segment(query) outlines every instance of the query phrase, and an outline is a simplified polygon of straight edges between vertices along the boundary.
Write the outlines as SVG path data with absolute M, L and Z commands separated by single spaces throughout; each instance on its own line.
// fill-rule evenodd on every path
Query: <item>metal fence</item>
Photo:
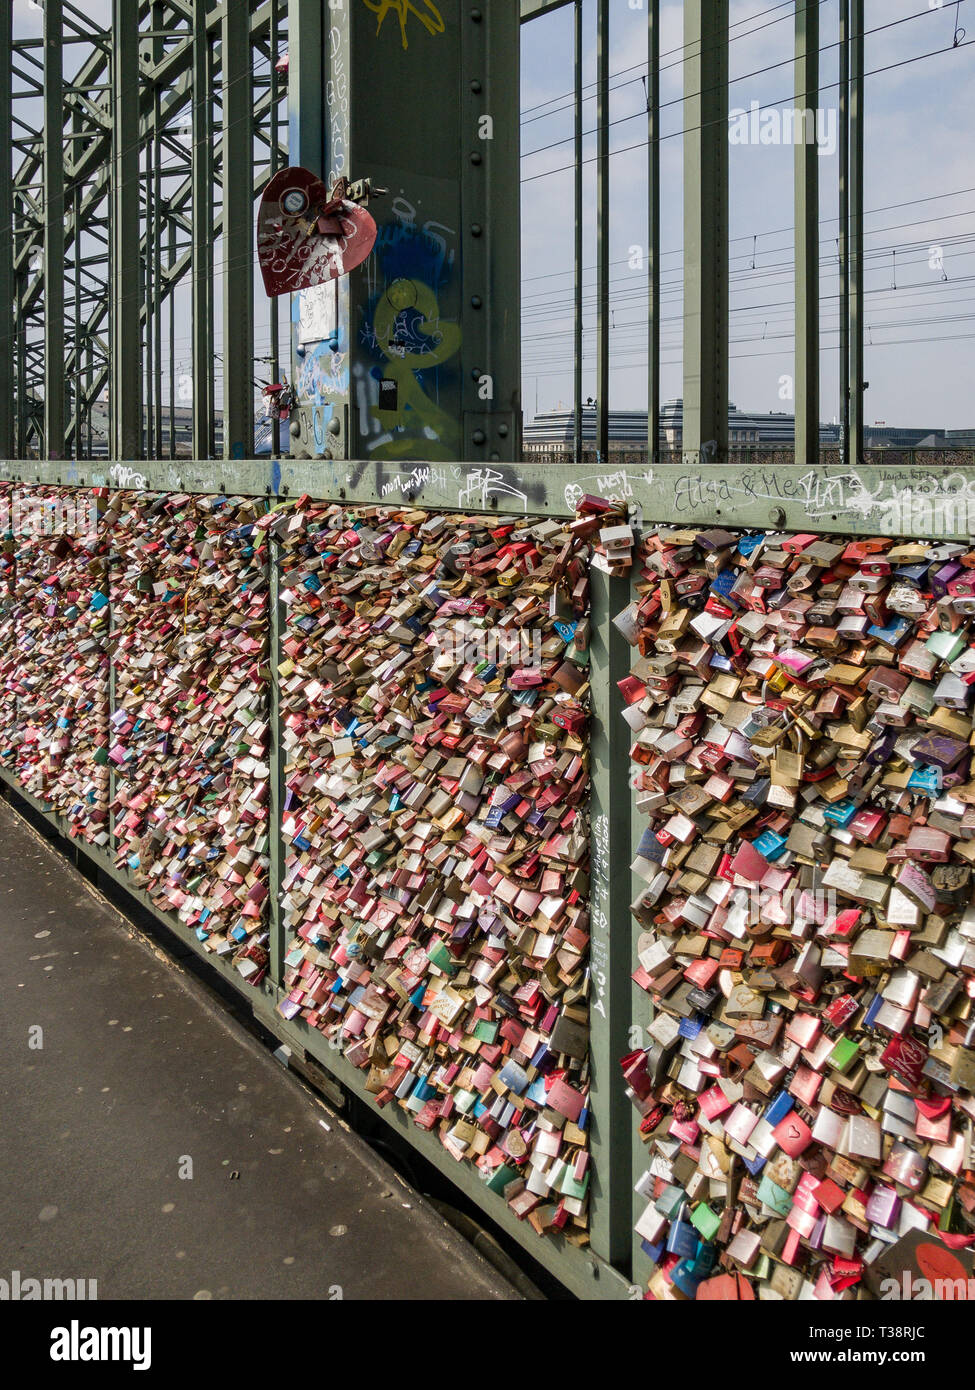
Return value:
M 631 1152 L 629 1107 L 618 1072 L 619 1059 L 630 1050 L 632 950 L 638 927 L 630 920 L 631 860 L 638 832 L 627 793 L 629 730 L 620 717 L 616 682 L 627 676 L 632 652 L 611 620 L 631 602 L 631 581 L 591 569 L 591 788 L 589 810 L 593 831 L 590 899 L 592 996 L 590 1043 L 592 1187 L 590 1248 L 582 1249 L 527 1229 L 467 1166 L 454 1163 L 436 1139 L 416 1128 L 397 1106 L 381 1114 L 492 1218 L 573 1291 L 586 1299 L 631 1297 L 632 1229 L 632 1185 L 642 1168 L 642 1146 L 636 1141 Z M 620 470 L 611 491 L 639 521 L 693 530 L 717 522 L 766 531 L 817 530 L 853 534 L 908 534 L 912 513 L 899 500 L 929 486 L 932 497 L 966 501 L 975 490 L 975 470 L 919 479 L 916 469 L 814 469 L 785 476 L 762 469 L 731 474 L 725 467 Z M 607 480 L 580 467 L 449 464 L 408 473 L 390 464 L 226 461 L 215 484 L 223 494 L 276 502 L 306 496 L 348 505 L 416 505 L 424 509 L 506 516 L 572 517 L 577 500 Z M 282 843 L 276 829 L 271 846 L 270 970 L 259 991 L 246 986 L 228 963 L 205 952 L 193 935 L 178 927 L 181 936 L 239 990 L 263 1025 L 368 1102 L 363 1075 L 315 1030 L 283 1019 L 274 1011 L 282 996 L 284 937 L 276 904 L 282 869 Z M 73 465 L 8 461 L 0 466 L 0 478 L 29 494 L 32 485 L 115 489 L 101 462 Z M 280 698 L 276 655 L 283 631 L 276 566 L 272 563 L 270 608 L 271 826 L 281 826 Z M 140 477 L 125 482 L 151 492 L 214 494 L 213 465 L 179 462 L 139 464 Z M 104 849 L 76 839 L 79 851 L 163 921 L 172 922 Z M 966 539 L 967 507 L 944 511 L 946 536 Z M 39 799 L 26 796 L 66 836 L 72 827 Z M 4 769 L 2 779 L 24 795 L 15 775 Z M 115 680 L 109 679 L 109 720 L 114 712 Z

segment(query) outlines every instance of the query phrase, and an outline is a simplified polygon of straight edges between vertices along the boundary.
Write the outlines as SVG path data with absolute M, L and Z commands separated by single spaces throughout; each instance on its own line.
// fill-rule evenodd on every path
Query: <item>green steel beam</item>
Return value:
M 46 453 L 49 458 L 60 459 L 64 454 L 65 432 L 65 387 L 64 364 L 65 342 L 65 190 L 62 96 L 63 22 L 62 0 L 45 0 L 43 14 L 44 72 L 43 123 L 44 152 L 43 169 L 44 251 L 43 256 L 44 292 L 44 432 Z
M 212 58 L 207 36 L 208 17 L 205 0 L 198 0 L 193 17 L 191 192 L 192 212 L 192 241 L 189 262 L 192 272 L 192 334 L 193 450 L 196 457 L 205 459 L 213 456 L 215 449 L 213 374 L 214 368 L 214 313 L 213 294 L 214 260 L 212 235 L 213 221 L 213 140 Z
M 583 260 L 584 256 L 583 147 L 583 0 L 575 0 L 574 13 L 574 268 L 573 385 L 573 456 L 576 463 L 581 462 L 583 454 L 582 406 L 583 376 Z
M 82 287 L 83 273 L 82 238 L 75 237 L 73 251 L 73 319 L 71 339 L 71 349 L 76 365 L 76 370 L 70 378 L 71 404 L 71 416 L 65 440 L 66 453 L 78 455 L 82 431 L 82 421 L 84 394 L 80 371 L 82 323 Z M 71 194 L 71 208 L 77 224 L 77 212 L 80 199 L 80 188 L 76 183 Z M 81 122 L 76 115 L 73 119 L 73 128 L 77 130 Z M 64 359 L 64 371 L 68 371 L 66 359 Z M 68 346 L 66 341 L 64 348 L 66 353 Z
M 851 289 L 850 294 L 850 459 L 856 464 L 863 457 L 865 392 L 864 369 L 865 299 L 864 290 L 864 118 L 865 87 L 864 70 L 864 0 L 852 0 L 850 120 L 851 143 L 850 164 Z
M 269 877 L 272 885 L 280 885 L 284 879 L 285 849 L 281 831 L 285 787 L 284 782 L 285 755 L 282 745 L 283 726 L 280 681 L 278 670 L 282 657 L 281 643 L 286 624 L 283 618 L 280 598 L 281 563 L 280 544 L 276 537 L 268 536 L 268 568 L 269 592 L 267 665 L 269 670 L 270 785 L 269 790 Z M 268 950 L 271 976 L 277 986 L 282 985 L 285 953 L 285 940 L 279 891 L 272 888 L 269 894 L 269 939 Z
M 269 58 L 270 62 L 269 89 L 269 157 L 268 174 L 272 178 L 282 165 L 279 142 L 280 97 L 279 78 L 277 67 L 279 56 L 280 13 L 282 0 L 270 0 Z M 269 377 L 271 382 L 280 381 L 279 341 L 280 336 L 279 317 L 279 297 L 275 296 L 268 299 L 269 361 Z M 274 417 L 271 426 L 271 453 L 276 457 L 281 451 L 281 421 Z
M 943 462 L 943 451 L 910 450 L 892 461 L 884 450 L 871 451 L 876 461 L 857 467 L 827 465 L 782 468 L 774 463 L 739 464 L 733 469 L 720 465 L 624 465 L 615 470 L 632 506 L 641 506 L 645 524 L 722 525 L 769 531 L 806 531 L 814 524 L 819 530 L 860 535 L 938 534 L 943 539 L 967 540 L 975 531 L 970 519 L 975 502 L 975 465 L 934 467 L 929 459 Z M 217 469 L 210 460 L 142 461 L 137 467 L 148 490 L 205 493 L 223 490 L 232 495 L 298 497 L 302 495 L 351 503 L 417 506 L 486 514 L 573 516 L 576 497 L 599 486 L 599 471 L 592 465 L 527 462 L 485 466 L 469 462 L 425 464 L 370 460 L 224 460 Z M 0 481 L 63 483 L 64 464 L 39 460 L 0 460 Z M 82 460 L 74 467 L 79 487 L 114 486 L 109 464 L 103 460 Z
M 144 456 L 142 346 L 140 314 L 140 140 L 138 71 L 139 67 L 138 11 L 126 0 L 113 0 L 113 59 L 112 236 L 111 283 L 112 324 L 111 351 L 112 387 L 110 397 L 111 423 L 110 454 L 115 459 L 137 459 Z
M 223 267 L 222 294 L 223 318 L 222 364 L 223 390 L 223 448 L 225 458 L 251 457 L 254 449 L 254 283 L 253 108 L 250 21 L 250 0 L 226 0 L 221 35 L 222 118 L 223 126 Z
M 596 1255 L 618 1267 L 628 1262 L 631 1238 L 631 1197 L 633 1180 L 627 1160 L 630 1108 L 619 1073 L 619 1059 L 627 1053 L 631 1011 L 630 912 L 629 844 L 632 797 L 628 793 L 630 730 L 620 716 L 617 683 L 628 674 L 633 652 L 610 620 L 630 602 L 629 578 L 612 578 L 593 567 L 590 572 L 591 618 L 591 669 L 590 812 L 591 834 L 590 893 L 590 1107 L 593 1160 L 591 1203 L 591 1244 Z
M 609 344 L 610 244 L 609 82 L 610 21 L 609 16 L 609 0 L 597 0 L 597 109 L 596 122 L 597 132 L 596 205 L 597 235 L 596 300 L 597 304 L 596 401 L 596 458 L 603 467 L 608 464 L 609 444 L 610 348 Z
M 12 64 L 0 57 L 0 150 L 3 163 L 0 167 L 0 453 L 11 458 L 15 451 L 15 371 L 17 327 L 14 309 L 16 286 L 14 267 L 14 209 L 11 142 L 12 136 Z M 0 55 L 11 53 L 12 35 L 12 5 L 0 5 Z
M 329 173 L 324 164 L 326 119 L 332 119 L 324 106 L 325 82 L 323 67 L 325 35 L 323 29 L 323 0 L 288 0 L 288 86 L 289 160 L 292 165 L 305 167 L 324 178 Z
M 371 8 L 361 4 L 325 9 L 328 23 L 323 61 L 325 94 L 332 97 L 325 125 L 325 182 L 342 175 L 390 191 L 369 201 L 380 232 L 373 255 L 320 299 L 321 337 L 296 354 L 294 377 L 298 402 L 291 421 L 290 451 L 298 457 L 399 459 L 423 462 L 468 457 L 489 466 L 521 454 L 518 210 L 518 0 L 497 0 L 488 7 L 457 6 L 422 14 L 414 6 Z M 289 97 L 302 162 L 313 166 L 321 127 L 308 114 L 320 102 L 323 84 L 314 60 L 299 50 L 297 67 L 289 70 Z M 412 107 L 408 121 L 395 101 L 376 100 L 376 93 L 421 90 L 425 99 Z M 404 353 L 401 340 L 404 332 L 414 340 Z M 306 41 L 315 49 L 314 28 Z
M 684 11 L 684 336 L 683 359 L 683 455 L 685 463 L 722 462 L 728 454 L 728 405 L 728 0 L 686 0 Z
M 648 68 L 647 91 L 648 125 L 647 137 L 648 153 L 648 457 L 650 463 L 656 462 L 659 450 L 660 408 L 660 155 L 659 135 L 660 67 L 660 0 L 648 0 Z
M 850 170 L 849 89 L 850 67 L 850 0 L 839 0 L 839 182 L 838 186 L 839 218 L 838 252 L 840 287 L 839 382 L 841 434 L 841 456 L 844 461 L 850 461 L 850 263 L 849 256 Z
M 820 375 L 819 250 L 819 152 L 816 125 L 819 96 L 819 68 L 820 0 L 799 0 L 795 20 L 795 109 L 803 114 L 803 122 L 812 121 L 812 129 L 804 123 L 795 147 L 795 365 L 795 462 L 803 464 L 819 459 Z
M 466 458 L 515 459 L 521 456 L 520 307 L 521 246 L 518 194 L 519 147 L 520 49 L 517 10 L 511 0 L 485 7 L 476 22 L 469 11 L 461 25 L 460 62 L 463 97 L 460 150 L 447 150 L 447 157 L 460 163 L 461 219 L 466 234 L 462 260 L 463 292 L 461 402 L 464 413 L 463 454 Z M 491 139 L 479 138 L 485 115 L 492 119 Z M 482 229 L 479 235 L 471 234 L 475 225 Z
M 162 283 L 163 196 L 162 191 L 161 88 L 154 82 L 151 130 L 151 139 L 148 144 L 151 155 L 152 182 L 151 197 L 152 215 L 148 222 L 146 233 L 149 243 L 147 250 L 147 263 L 151 276 L 152 376 L 151 380 L 153 415 L 151 422 L 153 442 L 152 454 L 162 456 L 162 433 L 163 413 L 162 390 L 163 367 L 162 352 L 162 311 L 165 293 Z M 157 65 L 164 52 L 162 37 L 164 8 L 160 0 L 155 0 L 151 13 L 153 26 L 152 50 L 153 66 Z

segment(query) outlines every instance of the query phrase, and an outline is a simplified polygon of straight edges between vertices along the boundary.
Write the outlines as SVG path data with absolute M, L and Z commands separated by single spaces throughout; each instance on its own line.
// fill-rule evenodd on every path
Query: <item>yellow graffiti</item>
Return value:
M 416 379 L 414 372 L 438 366 L 454 355 L 460 349 L 462 334 L 459 324 L 440 321 L 438 300 L 431 289 L 420 281 L 403 278 L 393 282 L 376 306 L 373 325 L 376 342 L 386 360 L 385 375 L 397 383 L 397 408 L 393 410 L 376 408 L 373 414 L 384 430 L 404 430 L 408 435 L 386 443 L 375 450 L 373 456 L 381 458 L 416 458 L 417 436 L 422 429 L 423 456 L 432 460 L 456 458 L 459 435 L 458 422 L 429 398 Z M 402 330 L 401 314 L 412 308 L 419 316 L 412 325 L 412 332 L 430 340 L 430 346 L 421 352 L 410 352 L 397 343 Z
M 429 0 L 423 0 L 424 8 L 430 13 L 425 13 L 411 0 L 363 0 L 367 8 L 377 15 L 376 35 L 379 35 L 387 15 L 391 11 L 395 12 L 400 25 L 402 45 L 403 50 L 408 49 L 407 26 L 408 15 L 412 14 L 420 21 L 431 35 L 442 34 L 445 29 L 444 21 L 437 7 Z

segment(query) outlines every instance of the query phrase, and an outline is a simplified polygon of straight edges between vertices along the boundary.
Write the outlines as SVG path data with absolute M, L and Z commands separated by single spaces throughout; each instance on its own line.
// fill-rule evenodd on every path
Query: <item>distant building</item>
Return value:
M 744 412 L 731 404 L 728 418 L 729 445 L 736 448 L 790 449 L 795 445 L 795 419 L 793 414 Z M 864 427 L 865 448 L 970 448 L 975 446 L 975 430 L 950 430 L 886 426 L 883 422 Z M 571 408 L 537 414 L 534 420 L 523 427 L 525 454 L 572 449 L 574 439 L 574 420 Z M 618 410 L 609 412 L 609 440 L 611 453 L 626 453 L 645 450 L 647 443 L 647 412 Z M 680 450 L 682 443 L 683 401 L 678 398 L 661 405 L 659 447 L 663 452 Z M 596 441 L 596 408 L 587 405 L 582 412 L 583 447 L 588 451 L 594 450 Z M 823 447 L 839 446 L 841 433 L 839 423 L 820 423 L 820 442 Z

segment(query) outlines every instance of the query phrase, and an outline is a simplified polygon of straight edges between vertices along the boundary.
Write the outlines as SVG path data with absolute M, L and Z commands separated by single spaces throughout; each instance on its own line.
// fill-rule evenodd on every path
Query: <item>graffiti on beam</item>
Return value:
M 379 490 L 381 498 L 385 498 L 394 493 L 411 500 L 426 486 L 432 485 L 445 490 L 448 483 L 446 468 L 440 467 L 432 467 L 424 465 L 415 467 L 405 476 L 399 473 L 381 484 Z
M 487 510 L 488 498 L 494 496 L 511 496 L 527 506 L 527 494 L 507 481 L 503 472 L 496 468 L 486 467 L 474 467 L 465 475 L 461 475 L 466 485 L 458 489 L 457 502 L 458 507 L 477 507 Z
M 147 482 L 145 476 L 130 467 L 117 463 L 112 465 L 109 471 L 110 480 L 115 487 L 138 490 L 146 490 Z
M 458 356 L 462 341 L 461 324 L 445 305 L 453 305 L 458 294 L 454 276 L 456 229 L 428 216 L 421 224 L 419 210 L 425 201 L 440 206 L 451 190 L 432 180 L 426 198 L 415 192 L 412 201 L 401 193 L 391 200 L 389 219 L 379 226 L 374 251 L 365 268 L 367 299 L 360 312 L 359 340 L 374 366 L 354 372 L 359 431 L 363 454 L 376 459 L 438 461 L 455 460 L 461 451 L 461 388 Z
M 650 486 L 653 482 L 654 474 L 651 468 L 634 469 L 621 468 L 614 471 L 586 475 L 565 485 L 564 498 L 567 507 L 571 512 L 586 492 L 592 492 L 613 501 L 624 502 L 634 498 L 634 486 Z
M 750 502 L 775 506 L 792 503 L 811 521 L 867 524 L 887 533 L 969 533 L 975 514 L 975 476 L 961 472 L 932 473 L 929 469 L 907 466 L 895 468 L 754 468 L 678 473 L 671 481 L 670 513 L 676 517 L 712 511 L 723 506 L 734 509 Z
M 444 34 L 445 24 L 438 7 L 429 0 L 421 0 L 420 4 L 413 3 L 413 0 L 362 0 L 366 7 L 377 16 L 376 35 L 380 35 L 387 16 L 392 12 L 399 21 L 402 49 L 408 49 L 408 19 L 412 15 L 419 21 L 429 34 L 434 35 Z

